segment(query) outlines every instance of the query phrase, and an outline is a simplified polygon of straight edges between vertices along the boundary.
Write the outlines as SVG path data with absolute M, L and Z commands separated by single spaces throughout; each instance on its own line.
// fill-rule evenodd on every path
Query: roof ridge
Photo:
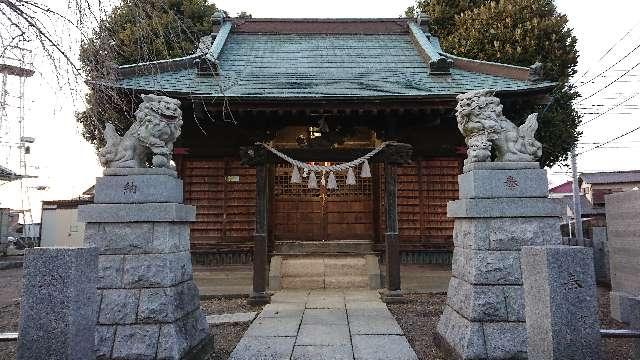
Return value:
M 287 22 L 359 22 L 386 21 L 390 22 L 401 21 L 407 21 L 413 18 L 402 17 L 394 18 L 241 18 L 235 17 L 237 18 L 229 18 L 227 19 L 248 22 L 259 22 L 263 21 L 266 22 L 270 21 Z
M 467 71 L 512 78 L 513 79 L 527 81 L 534 81 L 534 76 L 532 67 L 527 67 L 482 60 L 471 59 L 455 55 L 442 51 L 440 54 L 454 61 L 454 67 Z

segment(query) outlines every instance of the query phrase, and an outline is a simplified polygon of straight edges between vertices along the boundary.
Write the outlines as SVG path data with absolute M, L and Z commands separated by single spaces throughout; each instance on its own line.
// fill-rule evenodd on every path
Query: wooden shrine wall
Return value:
M 252 247 L 255 224 L 256 185 L 254 168 L 241 165 L 238 159 L 228 158 L 221 159 L 185 159 L 181 165 L 181 173 L 184 183 L 184 191 L 185 203 L 196 206 L 196 222 L 191 225 L 191 250 L 194 254 L 201 253 L 228 253 L 232 256 L 250 256 L 250 251 Z M 246 262 L 251 259 L 232 259 L 224 263 Z
M 242 166 L 237 158 L 205 158 L 199 159 L 185 158 L 180 165 L 180 173 L 184 183 L 185 203 L 197 206 L 197 220 L 191 227 L 191 247 L 195 263 L 205 263 L 211 265 L 250 262 L 255 222 L 255 168 Z M 402 253 L 438 252 L 449 253 L 453 248 L 453 220 L 446 217 L 446 203 L 458 197 L 457 177 L 461 170 L 460 158 L 442 157 L 415 160 L 413 164 L 397 168 L 399 234 Z M 374 164 L 371 170 L 378 181 L 363 181 L 358 176 L 358 198 L 352 198 L 354 189 L 347 193 L 330 191 L 326 199 L 326 216 L 325 231 L 328 240 L 341 240 L 334 235 L 338 232 L 351 239 L 374 238 L 376 251 L 384 251 L 384 184 L 382 164 Z M 312 213 L 319 210 L 306 204 L 287 197 L 279 198 L 273 189 L 271 203 L 272 242 L 280 237 L 272 232 L 281 232 L 281 240 L 288 240 L 286 232 L 298 232 L 302 229 L 288 229 L 295 223 L 301 228 L 307 225 L 298 217 L 304 217 L 305 211 Z M 284 174 L 275 169 L 272 173 L 272 186 L 278 187 L 278 179 L 273 177 L 277 172 L 282 177 L 280 183 L 288 179 L 290 169 L 285 169 Z M 320 240 L 319 231 L 309 233 L 309 240 Z M 370 200 L 359 193 L 366 190 L 371 192 Z M 357 228 L 346 224 L 347 220 L 360 224 Z M 316 197 L 309 195 L 309 202 L 319 202 Z M 289 185 L 283 183 L 280 187 L 289 189 Z M 294 208 L 296 203 L 305 209 Z M 343 184 L 345 179 L 339 178 L 339 184 Z M 343 204 L 350 203 L 350 207 Z
M 416 159 L 413 164 L 396 168 L 397 180 L 397 198 L 400 251 L 405 252 L 415 252 L 427 250 L 436 250 L 449 251 L 453 249 L 453 219 L 447 218 L 446 214 L 447 202 L 458 198 L 458 186 L 457 177 L 461 170 L 461 162 L 459 158 L 439 157 L 441 158 L 430 158 Z M 377 240 L 377 249 L 384 250 L 384 231 L 385 227 L 384 210 L 384 183 L 382 165 L 377 170 L 380 181 L 380 235 Z

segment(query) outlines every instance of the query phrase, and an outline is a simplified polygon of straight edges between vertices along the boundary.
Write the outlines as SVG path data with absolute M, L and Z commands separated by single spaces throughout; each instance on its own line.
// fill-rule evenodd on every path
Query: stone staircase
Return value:
M 380 271 L 377 256 L 369 254 L 365 255 L 315 254 L 292 254 L 288 255 L 279 255 L 272 257 L 269 275 L 270 290 L 274 291 L 282 289 L 376 289 L 381 287 Z

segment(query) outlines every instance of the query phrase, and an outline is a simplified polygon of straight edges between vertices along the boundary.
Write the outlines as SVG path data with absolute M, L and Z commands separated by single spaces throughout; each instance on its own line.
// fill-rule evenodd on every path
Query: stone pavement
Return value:
M 340 360 L 344 359 L 361 360 L 418 360 L 416 355 L 393 316 L 381 301 L 377 292 L 366 290 L 286 290 L 276 293 L 272 298 L 272 303 L 266 306 L 251 325 L 230 356 L 229 360 L 298 360 L 327 359 Z

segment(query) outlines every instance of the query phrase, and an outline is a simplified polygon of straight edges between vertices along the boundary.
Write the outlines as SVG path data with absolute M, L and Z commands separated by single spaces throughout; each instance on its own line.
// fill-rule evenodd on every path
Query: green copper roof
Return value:
M 408 34 L 260 34 L 230 33 L 218 58 L 220 76 L 198 76 L 195 66 L 176 70 L 158 70 L 117 80 L 117 87 L 142 91 L 161 91 L 175 94 L 190 95 L 242 97 L 274 97 L 279 98 L 320 97 L 449 96 L 469 91 L 489 88 L 499 91 L 519 91 L 551 87 L 550 82 L 534 82 L 452 68 L 450 75 L 430 75 L 428 66 Z

